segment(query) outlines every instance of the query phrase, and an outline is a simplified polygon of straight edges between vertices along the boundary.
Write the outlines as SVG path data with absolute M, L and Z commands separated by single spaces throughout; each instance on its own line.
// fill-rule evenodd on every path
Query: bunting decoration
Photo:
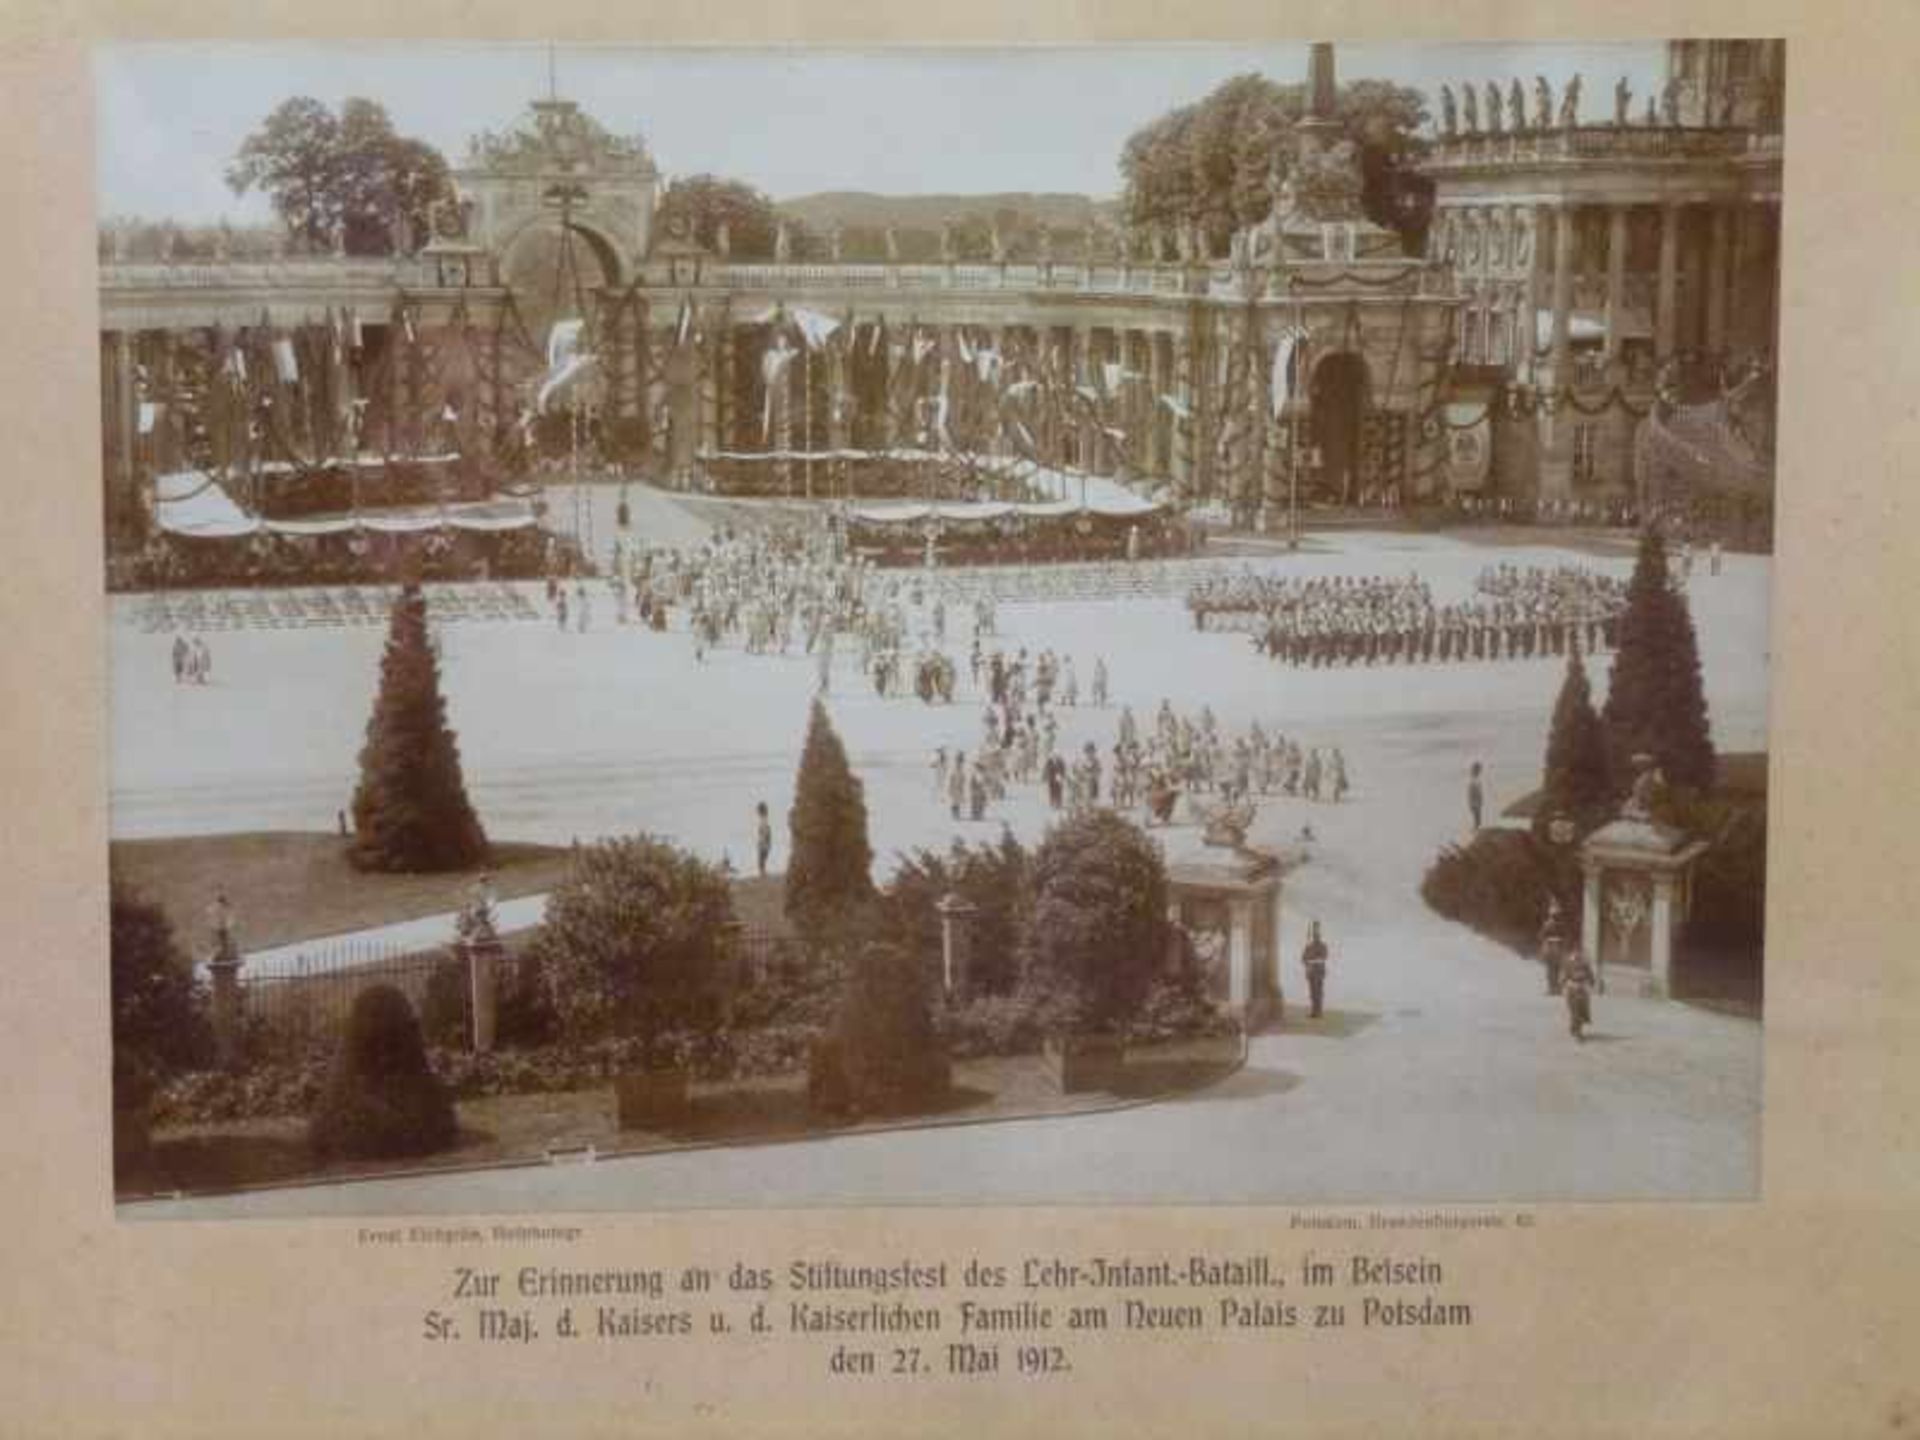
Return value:
M 1296 352 L 1310 337 L 1302 326 L 1287 327 L 1276 342 L 1271 379 L 1271 410 L 1274 417 L 1280 416 L 1291 393 L 1291 369 Z

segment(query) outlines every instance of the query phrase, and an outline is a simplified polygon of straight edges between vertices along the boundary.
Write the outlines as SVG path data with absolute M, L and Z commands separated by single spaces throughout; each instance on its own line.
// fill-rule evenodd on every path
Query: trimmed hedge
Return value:
M 309 1126 L 309 1144 L 320 1157 L 391 1158 L 426 1154 L 452 1145 L 457 1129 L 452 1097 L 428 1064 L 418 1021 L 404 995 L 391 985 L 376 985 L 357 996 L 327 1083 L 314 1108 Z
M 1530 950 L 1543 922 L 1555 884 L 1552 858 L 1529 830 L 1483 829 L 1466 845 L 1448 845 L 1428 868 L 1420 890 L 1428 905 L 1444 917 L 1461 923 L 1519 950 Z

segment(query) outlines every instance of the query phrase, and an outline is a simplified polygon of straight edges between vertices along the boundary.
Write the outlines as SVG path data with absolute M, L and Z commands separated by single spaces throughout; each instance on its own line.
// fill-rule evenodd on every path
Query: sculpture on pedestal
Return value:
M 1559 116 L 1559 124 L 1562 129 L 1573 129 L 1577 126 L 1582 83 L 1580 75 L 1576 73 L 1569 81 L 1563 93 Z
M 1619 127 L 1628 126 L 1632 94 L 1631 87 L 1627 78 L 1623 76 L 1616 82 L 1615 93 L 1615 101 L 1614 124 Z

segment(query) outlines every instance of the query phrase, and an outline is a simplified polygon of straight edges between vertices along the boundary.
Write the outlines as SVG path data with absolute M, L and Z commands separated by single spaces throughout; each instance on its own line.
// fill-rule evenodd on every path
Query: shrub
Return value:
M 461 1046 L 468 1040 L 470 1031 L 469 1008 L 471 982 L 466 960 L 456 954 L 438 962 L 429 973 L 421 1003 L 420 1025 L 425 1043 L 435 1046 Z
M 855 1112 L 867 1114 L 895 1114 L 922 1108 L 944 1096 L 950 1084 L 950 1066 L 944 1046 L 934 1023 L 926 974 L 918 960 L 899 948 L 881 943 L 863 945 L 848 972 L 828 1054 L 844 1077 L 846 1093 Z
M 1161 851 L 1139 826 L 1109 811 L 1095 810 L 1053 826 L 1036 852 L 1033 864 L 1035 899 L 1029 946 L 1029 980 L 1043 1000 L 1056 1008 L 1062 1025 L 1077 1030 L 1109 1031 L 1121 1028 L 1138 1007 L 1164 955 L 1167 881 Z
M 950 892 L 972 908 L 966 922 L 970 939 L 967 983 L 970 993 L 1004 994 L 1016 986 L 1033 906 L 1032 858 L 1007 829 L 997 843 L 970 846 L 956 839 L 945 854 L 926 848 L 903 857 L 882 897 L 882 925 L 887 939 L 936 964 L 943 951 L 940 903 Z
M 822 935 L 849 912 L 860 909 L 873 897 L 872 860 L 862 782 L 851 772 L 843 747 L 821 702 L 814 700 L 796 781 L 795 800 L 790 816 L 791 849 L 785 880 L 785 912 L 804 936 L 812 940 Z
M 1161 974 L 1153 983 L 1128 1028 L 1129 1040 L 1147 1043 L 1238 1034 L 1238 1021 L 1207 994 L 1198 975 L 1189 971 Z
M 512 958 L 499 976 L 496 1004 L 496 1043 L 504 1047 L 532 1048 L 552 1043 L 557 1031 L 557 1021 L 548 993 L 540 957 L 536 954 L 524 954 Z
M 1605 733 L 1592 702 L 1590 683 L 1576 643 L 1569 646 L 1565 674 L 1552 716 L 1545 760 L 1540 816 L 1549 822 L 1555 814 L 1566 814 L 1583 832 L 1602 819 L 1609 799 L 1609 769 Z
M 1685 935 L 1690 943 L 1717 950 L 1754 952 L 1756 960 L 1764 944 L 1767 824 L 1764 799 L 1704 798 L 1671 793 L 1662 799 L 1657 814 L 1661 821 L 1710 842 L 1694 869 L 1691 907 Z
M 1553 861 L 1531 833 L 1523 830 L 1483 829 L 1468 844 L 1447 846 L 1430 866 L 1422 883 L 1422 896 L 1436 912 L 1519 949 L 1530 950 L 1545 917 L 1554 882 Z
M 1042 1048 L 1048 1019 L 1031 994 L 980 995 L 961 1005 L 947 1008 L 940 1018 L 940 1028 L 948 1053 L 955 1058 L 969 1059 L 987 1056 L 1006 1056 L 1036 1053 Z
M 619 1037 L 636 1039 L 647 1065 L 667 1059 L 666 1038 L 675 1031 L 710 1029 L 717 1013 L 720 962 L 733 916 L 730 884 L 723 870 L 653 837 L 643 835 L 586 846 L 568 877 L 550 895 L 543 924 L 531 950 L 543 972 L 561 1032 L 576 1043 Z
M 393 607 L 378 692 L 360 755 L 360 777 L 352 802 L 356 838 L 348 855 L 358 869 L 387 872 L 440 872 L 467 868 L 485 859 L 487 839 L 465 791 L 455 734 L 448 726 L 436 659 L 428 635 L 426 602 L 417 584 L 407 584 Z
M 1704 793 L 1713 788 L 1715 762 L 1694 627 L 1686 597 L 1670 581 L 1665 545 L 1656 527 L 1642 532 L 1636 566 L 1629 584 L 1603 715 L 1611 773 L 1617 786 L 1633 778 L 1632 756 L 1643 752 L 1652 756 L 1670 784 Z
M 211 1062 L 213 1039 L 202 988 L 195 980 L 190 959 L 179 949 L 164 909 L 117 884 L 110 889 L 110 996 L 114 1099 L 117 1109 L 142 1106 L 169 1075 Z
M 457 1129 L 453 1105 L 447 1089 L 428 1066 L 418 1022 L 403 993 L 388 984 L 365 988 L 356 998 L 330 1073 L 309 1122 L 309 1141 L 317 1157 L 390 1158 L 425 1154 L 451 1146 Z
M 845 1117 L 855 1113 L 855 1104 L 851 1082 L 845 1062 L 844 1047 L 838 1036 L 830 1033 L 816 1038 L 811 1047 L 808 1066 L 808 1106 L 815 1114 L 832 1117 Z

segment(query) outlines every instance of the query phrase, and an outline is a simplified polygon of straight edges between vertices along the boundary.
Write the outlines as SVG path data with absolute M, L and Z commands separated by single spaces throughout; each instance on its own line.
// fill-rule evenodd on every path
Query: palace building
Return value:
M 1359 159 L 1336 121 L 1333 47 L 1315 45 L 1296 165 L 1275 189 L 1273 212 L 1217 259 L 1113 237 L 1075 260 L 896 262 L 741 260 L 656 224 L 660 174 L 642 139 L 613 136 L 569 100 L 548 98 L 511 130 L 476 138 L 425 246 L 386 260 L 314 254 L 256 263 L 103 263 L 100 283 L 103 441 L 109 533 L 121 547 L 145 544 L 160 521 L 155 478 L 196 470 L 240 497 L 274 469 L 511 452 L 554 358 L 548 339 L 557 320 L 581 320 L 593 358 L 592 430 L 602 448 L 658 483 L 822 495 L 848 485 L 848 467 L 909 451 L 961 450 L 1118 479 L 1179 501 L 1219 501 L 1248 524 L 1277 529 L 1298 504 L 1410 504 L 1488 495 L 1527 505 L 1643 501 L 1765 523 L 1771 500 L 1771 382 L 1779 265 L 1781 47 L 1778 42 L 1690 41 L 1670 45 L 1666 88 L 1638 115 L 1623 92 L 1606 124 L 1515 80 L 1485 90 L 1442 91 L 1439 129 L 1423 168 L 1436 193 L 1427 254 L 1413 255 L 1361 212 Z

